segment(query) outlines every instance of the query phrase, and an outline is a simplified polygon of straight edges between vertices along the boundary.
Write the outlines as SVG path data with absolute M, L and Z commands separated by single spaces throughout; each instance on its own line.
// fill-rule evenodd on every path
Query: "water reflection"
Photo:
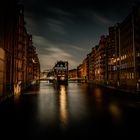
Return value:
M 59 88 L 59 97 L 60 109 L 59 107 L 60 111 L 60 121 L 63 128 L 67 125 L 68 121 L 68 117 L 67 106 L 67 89 L 65 88 L 68 88 L 64 85 L 60 85 Z
M 98 88 L 97 87 L 94 91 L 95 99 L 96 102 L 99 106 L 101 103 L 103 98 L 102 95 L 102 91 Z
M 67 132 L 69 129 L 83 126 L 84 127 L 80 129 L 86 129 L 85 125 L 88 127 L 95 127 L 99 125 L 103 122 L 103 128 L 107 121 L 111 127 L 113 121 L 113 125 L 118 126 L 118 122 L 120 125 L 122 118 L 122 109 L 121 111 L 118 101 L 116 104 L 116 100 L 107 94 L 106 95 L 104 90 L 98 87 L 89 85 L 91 86 L 90 87 L 86 84 L 72 83 L 67 84 L 69 85 L 63 85 L 49 84 L 45 82 L 41 82 L 40 84 L 40 88 L 38 92 L 38 94 L 32 94 L 31 96 L 35 98 L 31 102 L 35 105 L 32 107 L 36 108 L 34 112 L 35 119 L 33 120 L 38 123 L 35 123 L 35 126 L 42 128 L 48 128 L 48 130 L 53 130 L 53 128 L 57 128 L 59 130 L 63 132 Z M 85 124 L 88 123 L 88 125 Z M 107 90 L 106 93 L 108 92 Z M 111 120 L 110 118 L 111 115 Z
M 54 93 L 55 91 L 52 85 L 48 85 L 47 82 L 41 82 L 40 87 L 39 96 L 38 94 L 38 99 L 37 103 L 38 103 L 37 107 L 38 113 L 36 117 L 37 117 L 37 121 L 38 119 L 40 124 L 41 123 L 43 125 L 52 126 L 56 119 L 57 113 L 57 104 L 56 97 Z
M 109 110 L 112 116 L 115 121 L 120 121 L 122 118 L 122 114 L 121 110 L 118 105 L 114 102 L 111 102 L 109 106 Z
M 41 93 L 42 87 L 41 86 L 43 83 L 40 84 L 40 82 L 37 82 L 37 83 L 33 85 L 28 87 L 27 89 L 22 92 L 22 94 L 26 95 L 31 94 L 37 94 Z
M 70 121 L 75 124 L 83 122 L 87 117 L 89 114 L 88 115 L 89 111 L 88 105 L 87 92 L 87 86 L 84 84 L 78 84 L 72 83 L 68 85 L 68 105 L 69 109 L 68 107 Z

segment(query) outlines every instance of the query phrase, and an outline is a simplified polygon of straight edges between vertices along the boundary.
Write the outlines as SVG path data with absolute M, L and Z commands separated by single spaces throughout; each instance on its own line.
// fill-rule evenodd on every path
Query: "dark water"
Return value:
M 101 137 L 108 138 L 124 137 L 124 138 L 132 136 L 133 138 L 140 135 L 140 99 L 134 97 L 125 93 L 118 92 L 111 89 L 102 88 L 92 84 L 70 83 L 69 82 L 68 86 L 62 85 L 57 86 L 46 82 L 40 82 L 40 85 L 36 85 L 27 91 L 24 92 L 21 96 L 17 96 L 5 102 L 0 105 L 0 122 L 1 120 L 0 128 L 1 128 L 0 132 L 1 136 L 15 138 L 19 138 L 31 139 L 35 138 L 42 139 L 63 138 L 67 139 L 82 138 L 88 139 L 89 138 Z

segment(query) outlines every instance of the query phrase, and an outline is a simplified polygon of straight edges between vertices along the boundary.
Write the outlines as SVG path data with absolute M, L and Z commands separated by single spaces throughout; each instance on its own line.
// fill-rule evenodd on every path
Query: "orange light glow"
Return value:
M 60 121 L 62 122 L 62 126 L 65 127 L 66 124 L 67 126 L 67 116 L 68 118 L 67 112 L 66 99 L 66 89 L 64 85 L 61 85 L 60 88 Z

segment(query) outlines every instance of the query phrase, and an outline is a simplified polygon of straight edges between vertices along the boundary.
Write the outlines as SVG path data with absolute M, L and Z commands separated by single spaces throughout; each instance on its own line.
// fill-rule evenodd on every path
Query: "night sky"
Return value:
M 42 71 L 46 69 L 52 68 L 57 60 L 64 60 L 69 62 L 69 69 L 77 67 L 83 60 L 87 54 L 91 52 L 91 48 L 99 43 L 100 36 L 104 34 L 107 35 L 108 33 L 108 27 L 115 25 L 118 22 L 122 22 L 129 13 L 130 13 L 135 2 L 135 0 L 108 0 L 110 1 L 104 0 L 47 0 L 23 0 L 25 11 L 24 10 L 26 26 L 28 33 L 33 34 L 33 44 L 37 49 Z

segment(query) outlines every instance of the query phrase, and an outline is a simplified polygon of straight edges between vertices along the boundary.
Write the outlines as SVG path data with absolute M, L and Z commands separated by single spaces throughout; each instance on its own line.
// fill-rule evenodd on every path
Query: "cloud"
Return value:
M 49 47 L 51 48 L 46 48 L 47 52 L 49 52 L 49 55 L 53 58 L 65 58 L 69 59 L 70 58 L 71 60 L 72 56 L 73 55 L 71 55 L 63 50 L 63 49 L 52 47 L 53 48 Z M 56 55 L 61 55 L 59 57 Z
M 57 19 L 49 18 L 47 18 L 44 22 L 48 25 L 48 29 L 49 29 L 54 32 L 57 33 L 61 34 L 65 34 L 66 32 L 66 30 L 64 28 L 64 23 L 61 21 Z
M 66 44 L 56 43 L 52 42 L 41 36 L 33 36 L 33 40 L 34 44 L 37 49 L 38 54 L 41 65 L 41 70 L 49 69 L 53 68 L 54 64 L 59 60 L 64 60 L 69 62 L 69 66 L 70 70 L 72 68 L 76 68 L 79 64 L 79 60 L 76 59 L 77 56 L 75 56 L 75 50 L 81 51 L 85 51 L 81 48 L 81 49 L 78 47 L 70 44 Z M 68 48 L 71 48 L 69 51 Z
M 26 23 L 26 27 L 27 27 L 29 32 L 36 35 L 43 34 L 41 33 L 45 34 L 45 32 L 50 32 L 52 34 L 65 35 L 67 32 L 65 28 L 65 24 L 64 22 L 65 20 L 58 19 L 46 17 L 39 18 L 41 17 L 35 17 L 30 14 L 31 13 L 26 13 L 25 20 L 27 24 Z
M 110 25 L 114 22 L 113 21 L 99 14 L 100 13 L 93 12 L 93 20 L 99 23 L 104 24 L 107 26 L 108 25 Z
M 73 45 L 73 49 L 77 50 L 75 51 L 79 51 L 82 52 L 87 50 L 85 49 L 80 47 L 74 46 Z
M 49 9 L 48 7 L 48 11 L 50 11 L 50 12 L 55 14 L 58 15 L 60 16 L 58 17 L 64 17 L 62 16 L 69 17 L 73 17 L 75 15 L 70 12 L 63 10 L 59 8 L 54 7 L 50 7 Z

